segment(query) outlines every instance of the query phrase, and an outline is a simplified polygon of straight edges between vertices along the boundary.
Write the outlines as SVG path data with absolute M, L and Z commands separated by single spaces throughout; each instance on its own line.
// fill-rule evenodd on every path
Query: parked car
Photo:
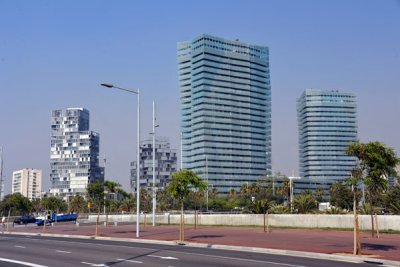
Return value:
M 34 223 L 36 222 L 36 218 L 33 216 L 29 215 L 25 215 L 25 216 L 18 217 L 14 219 L 14 223 L 17 224 L 23 224 Z

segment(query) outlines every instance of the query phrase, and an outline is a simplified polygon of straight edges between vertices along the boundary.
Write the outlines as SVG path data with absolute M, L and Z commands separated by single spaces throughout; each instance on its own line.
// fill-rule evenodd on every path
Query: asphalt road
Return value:
M 118 267 L 133 266 L 144 267 L 148 266 L 181 267 L 185 266 L 196 267 L 219 266 L 233 267 L 238 266 L 247 266 L 256 267 L 260 266 L 283 267 L 328 267 L 375 266 L 367 263 L 361 264 L 342 262 L 287 256 L 245 252 L 230 251 L 202 248 L 197 248 L 174 245 L 165 245 L 95 240 L 32 236 L 22 236 L 5 234 L 0 236 L 0 266 L 30 266 L 35 267 L 52 266 L 56 267 L 71 266 L 96 266 L 100 267 L 113 266 Z

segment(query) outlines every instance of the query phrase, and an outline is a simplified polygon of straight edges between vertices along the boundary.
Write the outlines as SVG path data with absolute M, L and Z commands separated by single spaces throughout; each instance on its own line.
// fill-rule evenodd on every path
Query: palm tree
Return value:
M 270 210 L 271 213 L 276 214 L 288 214 L 290 213 L 290 209 L 289 207 L 282 204 L 277 204 L 279 205 L 273 205 Z
M 298 213 L 300 213 L 304 214 L 316 209 L 317 207 L 317 202 L 313 196 L 312 194 L 307 193 L 303 193 L 295 198 L 294 201 L 294 206 Z
M 122 199 L 121 204 L 119 207 L 119 211 L 124 212 L 131 212 L 135 210 L 136 206 L 136 201 L 133 195 L 131 194 L 128 195 L 128 196 Z

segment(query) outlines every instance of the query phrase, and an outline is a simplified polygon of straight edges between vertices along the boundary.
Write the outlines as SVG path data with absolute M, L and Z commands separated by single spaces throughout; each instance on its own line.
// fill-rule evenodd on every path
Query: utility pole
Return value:
M 106 213 L 106 192 L 104 187 L 103 191 L 104 189 L 104 197 L 103 210 L 104 216 Z M 105 155 L 103 160 L 104 162 L 104 171 L 103 169 L 104 180 L 105 182 L 105 176 L 106 162 L 106 158 Z
M 152 218 L 152 226 L 155 226 L 155 222 L 156 204 L 156 175 L 155 170 L 156 152 L 155 148 L 156 144 L 156 129 L 159 125 L 156 124 L 155 102 L 153 99 L 153 127 L 152 131 L 153 141 L 153 152 L 152 150 L 153 158 L 152 162 L 153 176 L 152 196 L 153 211 Z

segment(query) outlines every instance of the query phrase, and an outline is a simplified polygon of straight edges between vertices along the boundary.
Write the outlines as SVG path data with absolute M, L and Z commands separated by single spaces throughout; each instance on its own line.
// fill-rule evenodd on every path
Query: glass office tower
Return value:
M 323 90 L 307 89 L 303 93 L 297 100 L 298 127 L 299 137 L 299 160 L 300 176 L 304 179 L 313 179 L 324 180 L 328 183 L 349 178 L 351 170 L 356 166 L 356 159 L 346 155 L 345 150 L 350 143 L 358 141 L 357 134 L 356 100 L 354 94 L 340 92 L 336 90 Z
M 183 169 L 189 169 L 194 171 L 208 182 L 210 187 L 217 188 L 219 193 L 227 194 L 231 189 L 238 190 L 245 183 L 255 182 L 261 177 L 271 173 L 271 91 L 269 71 L 269 47 L 246 44 L 238 40 L 232 41 L 208 35 L 202 35 L 189 42 L 178 43 L 178 66 L 181 101 L 182 161 Z
M 98 180 L 104 181 L 104 168 L 99 166 L 99 134 L 89 130 L 89 111 L 83 108 L 69 108 L 65 110 L 56 110 L 52 112 L 51 131 L 51 146 L 50 159 L 51 171 L 50 176 L 51 184 L 50 193 L 67 197 L 78 194 L 85 195 L 88 183 Z

